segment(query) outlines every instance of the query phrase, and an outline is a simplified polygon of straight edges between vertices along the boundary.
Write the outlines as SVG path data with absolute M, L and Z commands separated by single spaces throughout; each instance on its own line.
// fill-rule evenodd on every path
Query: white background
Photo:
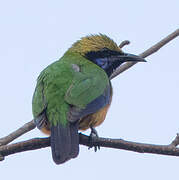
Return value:
M 71 1 L 67 0 L 37 1 L 8 0 L 0 2 L 0 81 L 1 85 L 0 92 L 0 137 L 6 135 L 32 119 L 31 105 L 31 101 L 36 82 L 36 78 L 45 67 L 62 56 L 69 46 L 80 37 L 94 33 L 103 33 L 114 39 L 118 44 L 123 40 L 127 39 L 131 41 L 131 45 L 125 47 L 123 50 L 130 53 L 139 54 L 179 27 L 179 0 L 174 0 L 166 1 L 160 0 L 156 1 L 134 0 L 136 1 L 124 0 L 97 1 L 95 0 L 85 1 L 79 0 Z M 158 144 L 169 144 L 179 130 L 179 116 L 178 112 L 179 102 L 179 39 L 175 39 L 159 51 L 145 59 L 149 62 L 139 64 L 122 74 L 112 81 L 114 89 L 114 96 L 112 105 L 105 121 L 97 130 L 100 136 L 104 137 L 119 138 L 133 141 Z M 141 154 L 127 151 L 103 148 L 96 153 L 84 146 L 80 146 L 80 153 L 77 158 L 66 163 L 58 166 L 53 163 L 51 156 L 50 148 L 16 154 L 6 157 L 5 161 L 0 162 L 0 179 L 24 179 L 28 180 L 37 179 L 83 179 L 87 180 L 96 179 L 139 179 L 143 180 L 160 179 L 164 180 L 178 178 L 178 169 L 179 161 L 178 157 L 174 157 L 149 154 Z M 43 137 L 42 133 L 35 129 L 17 140 L 23 140 L 36 137 Z

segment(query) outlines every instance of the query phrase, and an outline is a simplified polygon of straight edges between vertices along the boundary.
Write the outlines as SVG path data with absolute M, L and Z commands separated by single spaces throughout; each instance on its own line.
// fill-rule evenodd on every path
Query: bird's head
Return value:
M 71 48 L 68 50 L 71 52 L 78 53 L 89 60 L 96 64 L 103 69 L 104 69 L 108 76 L 109 78 L 111 75 L 122 63 L 130 61 L 139 62 L 143 62 L 146 60 L 138 56 L 132 54 L 124 53 L 112 39 L 105 35 L 101 34 L 98 35 L 92 35 L 84 37 L 80 40 L 73 44 Z

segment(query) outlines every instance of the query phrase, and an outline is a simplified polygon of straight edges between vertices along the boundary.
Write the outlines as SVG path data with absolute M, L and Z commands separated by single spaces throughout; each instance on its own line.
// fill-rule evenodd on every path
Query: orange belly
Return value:
M 110 104 L 106 106 L 97 112 L 92 114 L 88 115 L 80 120 L 79 126 L 79 130 L 85 130 L 91 127 L 95 127 L 100 125 L 105 119 L 108 109 L 110 105 Z
M 50 135 L 51 134 L 50 129 L 50 125 L 48 121 L 46 121 L 43 125 L 43 126 L 40 130 L 45 134 Z

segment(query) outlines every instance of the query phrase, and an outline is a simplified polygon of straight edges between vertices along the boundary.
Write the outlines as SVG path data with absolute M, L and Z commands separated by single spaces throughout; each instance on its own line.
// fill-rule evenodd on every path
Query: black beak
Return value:
M 127 62 L 131 61 L 134 62 L 145 62 L 147 61 L 143 58 L 139 56 L 127 53 L 122 54 L 124 55 L 120 55 L 112 57 L 112 61 L 116 61 Z

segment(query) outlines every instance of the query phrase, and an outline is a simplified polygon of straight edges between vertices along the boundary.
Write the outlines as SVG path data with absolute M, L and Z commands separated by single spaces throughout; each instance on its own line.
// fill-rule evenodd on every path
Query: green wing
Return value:
M 55 124 L 59 121 L 66 123 L 66 114 L 68 110 L 69 106 L 64 100 L 64 98 L 65 94 L 71 83 L 73 75 L 72 70 L 69 69 L 69 65 L 62 63 L 64 62 L 57 61 L 50 65 L 42 71 L 37 80 L 37 83 L 32 102 L 32 109 L 34 118 L 37 118 L 46 108 L 46 114 L 49 121 L 49 122 L 53 122 Z
M 74 77 L 71 85 L 68 89 L 65 96 L 65 101 L 68 103 L 81 108 L 85 108 L 87 104 L 88 104 L 98 97 L 103 94 L 106 88 L 109 84 L 109 80 L 105 72 L 102 70 L 94 66 L 92 72 L 77 72 Z

